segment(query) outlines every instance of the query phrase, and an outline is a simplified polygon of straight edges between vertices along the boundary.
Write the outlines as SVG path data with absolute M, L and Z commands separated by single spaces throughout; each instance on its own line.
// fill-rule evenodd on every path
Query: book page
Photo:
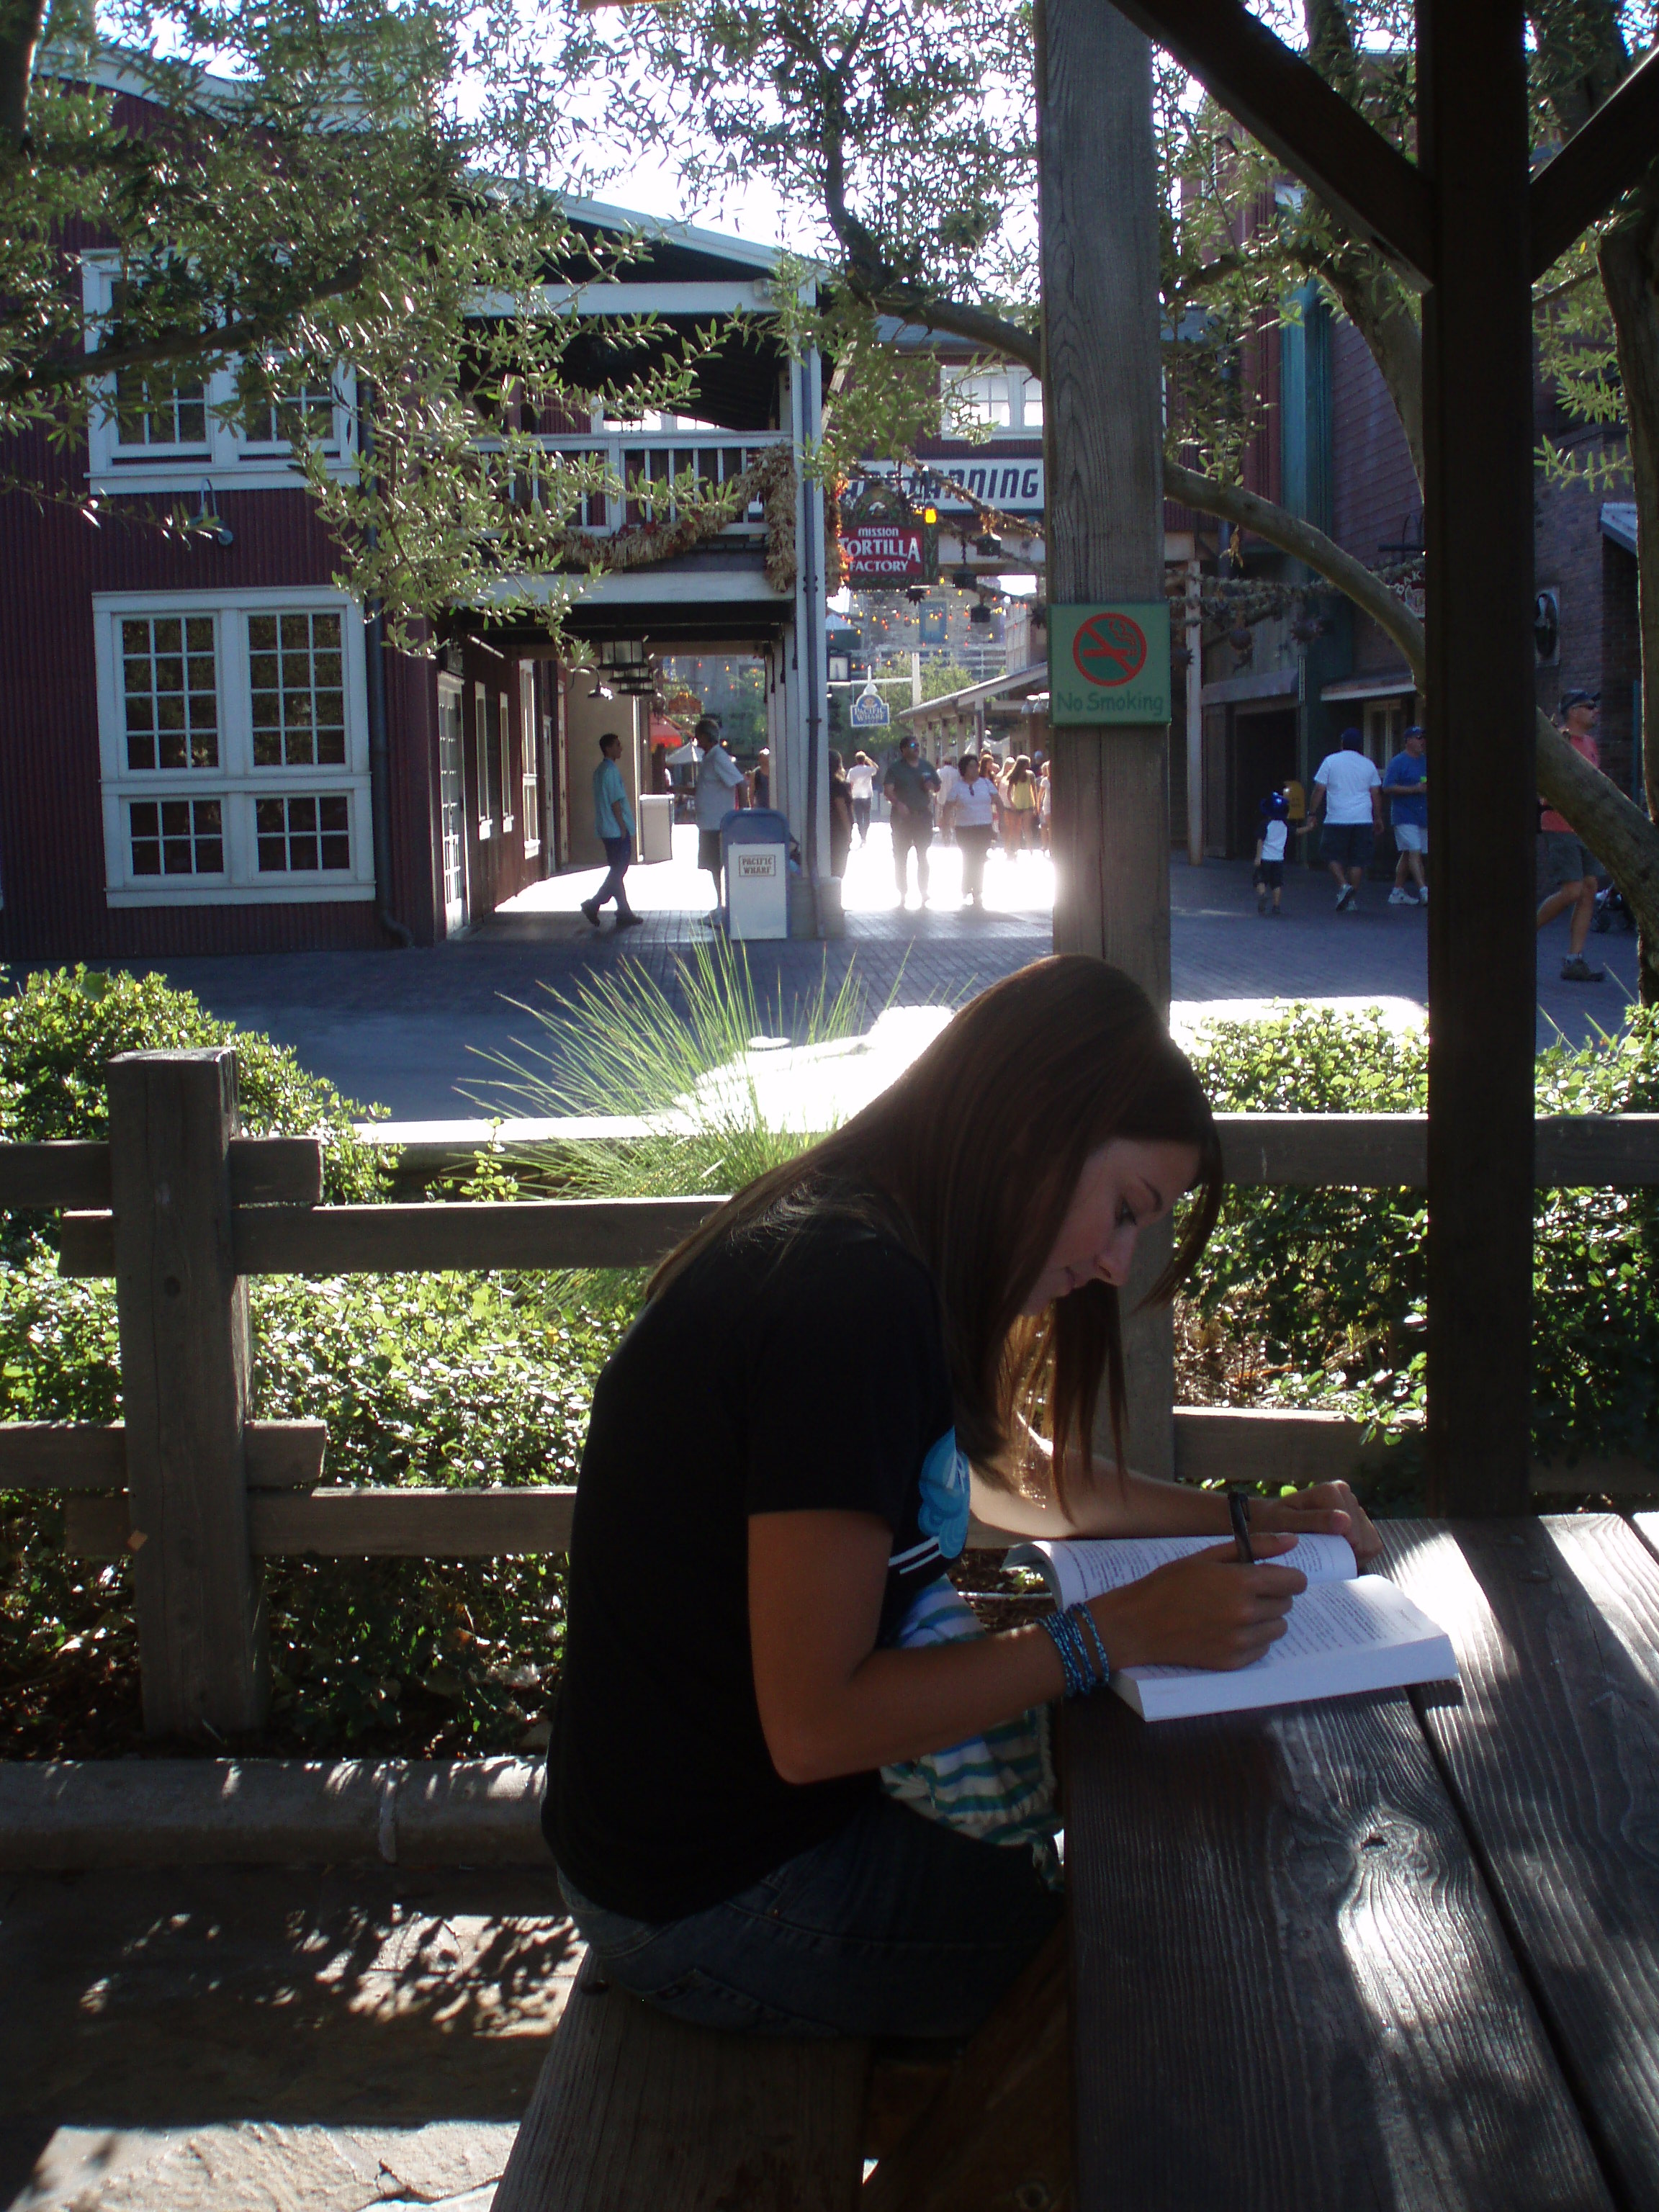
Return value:
M 1435 1632 L 1433 1625 L 1395 1586 L 1380 1577 L 1368 1576 L 1351 1583 L 1330 1583 L 1310 1589 L 1292 1602 L 1285 1635 L 1248 1668 L 1227 1671 L 1249 1674 L 1300 1661 L 1396 1643 L 1401 1637 Z M 1128 1670 L 1143 1680 L 1206 1674 L 1215 1670 L 1169 1665 L 1148 1665 Z
M 1048 1540 L 1021 1546 L 1008 1553 L 1008 1563 L 1036 1565 L 1045 1576 L 1062 1609 L 1138 1580 L 1175 1560 L 1213 1548 L 1229 1540 L 1219 1535 Z M 1307 1576 L 1310 1583 L 1353 1578 L 1359 1571 L 1352 1547 L 1345 1538 L 1318 1534 L 1300 1538 L 1294 1548 L 1263 1563 L 1295 1568 Z
M 1130 1667 L 1114 1674 L 1111 1687 L 1148 1720 L 1243 1711 L 1426 1681 L 1456 1680 L 1459 1667 L 1449 1638 L 1395 1585 L 1377 1576 L 1312 1587 L 1293 1603 L 1285 1633 L 1261 1658 L 1243 1668 L 1215 1670 L 1174 1666 Z

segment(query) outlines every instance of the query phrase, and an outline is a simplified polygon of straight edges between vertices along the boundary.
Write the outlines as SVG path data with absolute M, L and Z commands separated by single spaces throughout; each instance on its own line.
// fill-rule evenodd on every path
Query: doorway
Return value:
M 1231 757 L 1229 857 L 1249 858 L 1254 853 L 1259 828 L 1261 800 L 1297 773 L 1297 715 L 1293 707 L 1249 713 L 1236 707 Z
M 452 934 L 466 927 L 468 915 L 463 744 L 463 684 L 458 678 L 440 672 L 438 681 L 439 782 L 443 905 L 446 934 Z

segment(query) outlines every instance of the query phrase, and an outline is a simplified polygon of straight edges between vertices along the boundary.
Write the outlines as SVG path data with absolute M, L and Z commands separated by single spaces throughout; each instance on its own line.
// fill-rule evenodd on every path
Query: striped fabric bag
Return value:
M 1058 1861 L 1053 1838 L 1060 1824 L 1057 1784 L 1051 1753 L 1051 1712 L 1045 1705 L 946 1750 L 882 1768 L 883 1788 L 913 1810 L 985 1841 L 1030 1847 L 1045 1876 L 1058 1886 Z M 890 1641 L 899 1649 L 972 1638 L 984 1633 L 969 1604 L 942 1576 L 923 1589 Z

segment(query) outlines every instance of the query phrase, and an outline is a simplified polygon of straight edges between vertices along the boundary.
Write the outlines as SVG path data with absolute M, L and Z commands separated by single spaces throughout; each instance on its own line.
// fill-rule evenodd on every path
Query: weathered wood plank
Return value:
M 1077 2212 L 1190 2212 L 1200 2205 L 1254 2212 L 1335 2207 L 1413 2212 L 1587 2212 L 1612 2201 L 1408 1702 L 1399 1696 L 1341 1699 L 1277 1713 L 1146 1725 L 1110 1695 L 1067 1710 L 1066 1822 L 1078 2124 Z
M 1530 1398 L 1523 1384 L 1531 1359 L 1536 1038 L 1534 665 L 1531 630 L 1534 519 L 1534 342 L 1528 249 L 1528 117 L 1524 12 L 1507 0 L 1418 0 L 1418 161 L 1432 191 L 1436 282 L 1425 302 L 1423 331 L 1429 816 L 1432 899 L 1428 919 L 1430 1151 L 1425 1358 L 1430 1494 L 1435 1511 L 1497 1514 L 1524 1511 L 1528 1492 Z
M 1622 2206 L 1659 2208 L 1659 1566 L 1629 1526 L 1611 1516 L 1565 1516 L 1493 1522 L 1383 1524 L 1390 1573 L 1451 1635 L 1462 1673 L 1462 1698 L 1449 1704 L 1425 1693 L 1421 1717 L 1520 1951 L 1565 2070 L 1610 2170 Z
M 0 1145 L 0 1206 L 9 1209 L 105 1208 L 111 1203 L 108 1144 L 94 1139 Z
M 433 1271 L 475 1268 L 630 1267 L 655 1264 L 723 1201 L 716 1197 L 647 1200 L 327 1207 L 307 1213 L 272 1210 L 239 1214 L 235 1225 L 235 1262 L 244 1273 Z
M 1659 59 L 1651 52 L 1533 178 L 1530 191 L 1531 269 L 1536 281 L 1593 222 L 1609 210 L 1646 168 L 1659 136 Z
M 590 1956 L 580 1967 L 495 2199 L 494 2212 L 718 2212 L 718 2208 L 754 2208 L 754 2212 L 852 2212 L 859 2194 L 868 2045 L 848 2039 L 802 2041 L 729 2036 L 677 2023 L 602 1981 Z
M 1427 279 L 1433 269 L 1435 247 L 1431 195 L 1421 173 L 1298 55 L 1235 0 L 1124 0 L 1123 11 L 1182 63 L 1237 119 L 1361 234 L 1368 236 L 1388 255 Z
M 0 1489 L 30 1492 L 124 1490 L 127 1480 L 125 1433 L 123 1424 L 103 1425 L 43 1423 L 0 1423 Z M 245 1431 L 245 1462 L 249 1489 L 311 1488 L 321 1480 L 327 1427 L 322 1420 L 249 1423 Z
M 61 1423 L 28 1422 L 0 1424 L 0 1489 L 17 1492 L 125 1490 L 127 1479 L 125 1431 L 121 1424 L 101 1425 Z
M 133 1557 L 145 1728 L 151 1735 L 228 1735 L 258 1727 L 269 1686 L 263 1591 L 250 1550 L 244 1443 L 251 1359 L 246 1285 L 233 1265 L 228 1146 L 238 1121 L 234 1050 L 224 1046 L 207 1051 L 118 1055 L 107 1067 L 117 1293 L 127 1469 L 133 1524 L 146 1538 Z
M 239 1205 L 278 1205 L 307 1206 L 319 1205 L 322 1198 L 322 1148 L 318 1138 L 301 1136 L 232 1139 L 229 1147 L 229 1174 L 233 1201 Z

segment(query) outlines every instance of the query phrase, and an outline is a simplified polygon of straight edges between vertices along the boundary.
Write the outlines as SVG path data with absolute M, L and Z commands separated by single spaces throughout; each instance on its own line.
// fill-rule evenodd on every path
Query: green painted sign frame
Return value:
M 1051 606 L 1049 618 L 1049 720 L 1054 727 L 1164 724 L 1171 719 L 1170 618 L 1168 600 Z

